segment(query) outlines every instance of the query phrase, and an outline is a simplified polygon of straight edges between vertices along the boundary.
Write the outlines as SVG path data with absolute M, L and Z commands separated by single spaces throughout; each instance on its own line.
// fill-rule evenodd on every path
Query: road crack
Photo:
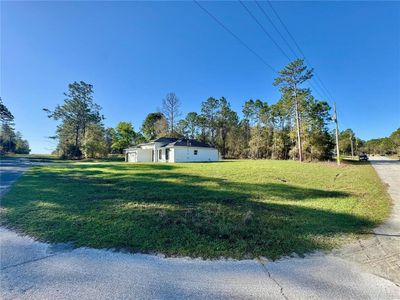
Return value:
M 57 255 L 59 253 L 54 253 L 56 254 L 53 254 L 38 258 L 34 259 L 33 259 L 16 264 L 7 266 L 2 268 L 0 268 L 1 271 L 16 267 L 30 263 L 46 259 Z
M 261 264 L 262 268 L 269 278 L 279 287 L 281 296 L 285 299 L 288 300 L 290 299 L 285 295 L 283 286 L 274 278 L 273 278 L 266 265 L 266 264 L 263 263 L 262 260 L 258 259 L 259 263 Z

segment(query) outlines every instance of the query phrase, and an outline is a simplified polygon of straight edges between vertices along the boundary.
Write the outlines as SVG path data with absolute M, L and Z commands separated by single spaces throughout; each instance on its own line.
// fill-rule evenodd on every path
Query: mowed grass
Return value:
M 43 240 L 54 242 L 73 242 L 75 246 L 87 246 L 99 248 L 113 248 L 139 252 L 210 258 L 226 257 L 247 258 L 262 256 L 274 259 L 294 253 L 301 254 L 318 249 L 330 249 L 376 226 L 388 215 L 390 204 L 388 194 L 371 166 L 367 163 L 348 165 L 337 168 L 334 164 L 260 160 L 256 161 L 229 161 L 209 163 L 163 164 L 138 164 L 114 162 L 59 163 L 51 165 L 34 167 L 21 177 L 2 201 L 1 218 L 3 224 Z

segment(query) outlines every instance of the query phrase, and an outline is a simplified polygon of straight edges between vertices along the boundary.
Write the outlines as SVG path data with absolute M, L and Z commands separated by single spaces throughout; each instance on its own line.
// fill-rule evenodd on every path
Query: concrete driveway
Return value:
M 275 262 L 252 260 L 237 261 L 229 260 L 205 261 L 199 259 L 167 258 L 157 256 L 116 252 L 83 248 L 73 249 L 67 244 L 49 244 L 37 242 L 28 237 L 22 236 L 4 228 L 0 228 L 1 255 L 1 285 L 0 298 L 7 299 L 178 299 L 186 298 L 201 299 L 337 299 L 400 299 L 399 268 L 399 245 L 400 221 L 398 217 L 400 200 L 399 187 L 394 184 L 400 182 L 400 163 L 377 161 L 372 163 L 381 177 L 390 186 L 389 191 L 394 199 L 393 214 L 386 224 L 376 229 L 370 237 L 330 254 L 318 253 L 302 258 L 283 259 Z M 2 161 L 1 171 L 2 177 L 8 178 L 7 172 L 21 172 L 19 164 L 14 162 L 5 167 Z

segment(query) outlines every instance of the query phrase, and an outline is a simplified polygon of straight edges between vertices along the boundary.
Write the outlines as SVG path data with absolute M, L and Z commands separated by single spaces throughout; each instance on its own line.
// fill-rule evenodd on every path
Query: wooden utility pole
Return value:
M 336 125 L 336 153 L 337 165 L 340 165 L 340 159 L 339 142 L 339 130 L 337 116 L 336 103 L 334 103 L 334 114 L 332 118 Z
M 354 135 L 350 134 L 351 149 L 351 153 L 352 159 L 354 159 L 354 155 L 353 144 L 353 136 Z
M 297 96 L 297 88 L 295 84 L 294 86 L 294 92 L 295 108 L 296 118 L 297 136 L 297 140 L 299 155 L 299 161 L 301 162 L 303 161 L 302 144 L 300 128 L 301 127 L 300 120 L 299 110 Z

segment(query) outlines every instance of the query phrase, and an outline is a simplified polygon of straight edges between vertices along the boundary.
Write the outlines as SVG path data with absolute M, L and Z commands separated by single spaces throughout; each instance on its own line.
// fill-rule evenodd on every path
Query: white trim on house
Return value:
M 133 147 L 125 149 L 125 161 L 130 162 L 195 162 L 218 161 L 220 158 L 218 150 L 205 143 L 202 143 L 195 140 L 185 139 L 161 138 L 151 142 L 137 145 Z

